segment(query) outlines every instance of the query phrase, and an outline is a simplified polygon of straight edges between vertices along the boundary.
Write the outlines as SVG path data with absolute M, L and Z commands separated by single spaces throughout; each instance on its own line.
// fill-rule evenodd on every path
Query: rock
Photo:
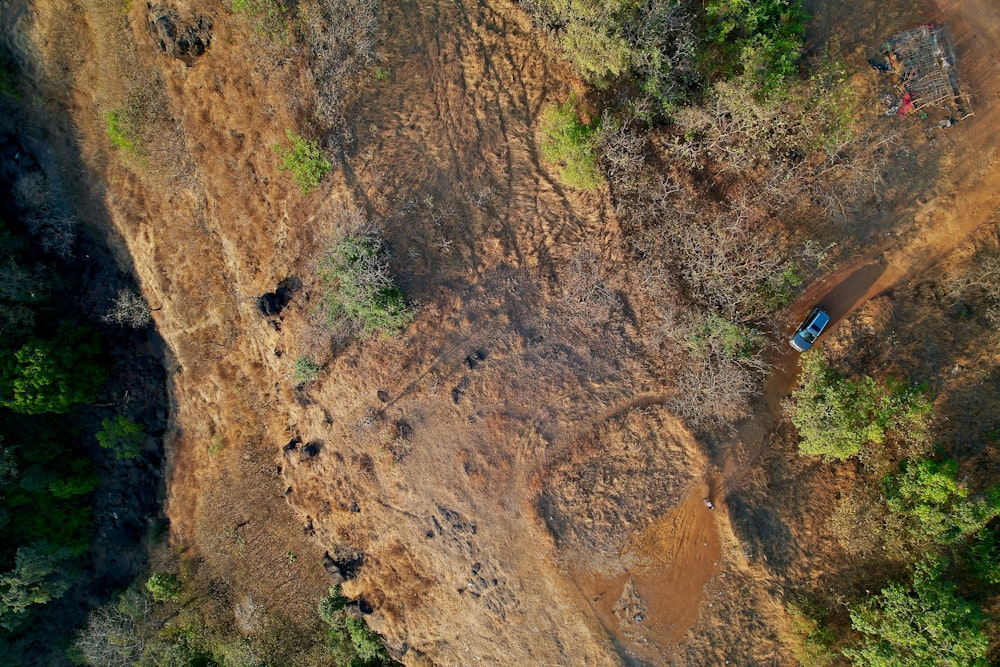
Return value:
M 208 18 L 201 16 L 192 17 L 189 21 L 182 21 L 177 11 L 160 5 L 146 4 L 149 11 L 149 28 L 163 51 L 172 57 L 183 61 L 187 66 L 191 66 L 196 58 L 204 54 L 210 45 L 212 23 Z

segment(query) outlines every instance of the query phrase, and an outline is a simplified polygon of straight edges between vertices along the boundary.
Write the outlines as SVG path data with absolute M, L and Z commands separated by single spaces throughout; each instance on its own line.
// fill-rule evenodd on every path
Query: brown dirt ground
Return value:
M 608 264 L 622 263 L 622 238 L 605 193 L 582 195 L 566 190 L 540 162 L 535 134 L 539 109 L 581 87 L 516 10 L 503 2 L 388 2 L 383 8 L 385 81 L 365 81 L 345 114 L 354 140 L 344 170 L 307 197 L 296 190 L 268 148 L 301 123 L 311 91 L 297 55 L 266 44 L 213 2 L 177 3 L 213 18 L 213 47 L 190 68 L 157 52 L 147 31 L 135 29 L 138 58 L 159 73 L 178 132 L 164 131 L 163 150 L 143 165 L 117 159 L 105 141 L 102 113 L 122 101 L 113 73 L 101 68 L 120 46 L 92 3 L 37 2 L 22 23 L 44 62 L 65 72 L 65 88 L 40 101 L 55 116 L 71 119 L 90 180 L 81 184 L 107 209 L 123 264 L 133 265 L 170 349 L 174 424 L 168 507 L 174 540 L 278 613 L 308 616 L 331 581 L 321 565 L 322 554 L 365 553 L 365 565 L 344 590 L 374 606 L 369 622 L 409 664 L 723 664 L 789 664 L 774 568 L 805 579 L 767 507 L 725 504 L 733 489 L 764 484 L 759 469 L 774 424 L 777 403 L 794 379 L 794 357 L 779 355 L 763 402 L 711 468 L 689 431 L 659 406 L 662 383 L 642 358 L 636 314 L 612 301 L 573 298 L 562 291 L 570 261 L 586 249 Z M 974 0 L 876 15 L 872 36 L 919 16 L 940 18 L 952 25 L 977 115 L 944 135 L 944 173 L 905 229 L 812 288 L 787 311 L 789 326 L 815 302 L 827 303 L 840 318 L 858 304 L 930 267 L 998 209 L 996 167 L 999 11 L 989 0 Z M 422 304 L 417 321 L 401 339 L 333 347 L 310 334 L 308 289 L 299 290 L 278 324 L 256 313 L 256 298 L 290 276 L 310 285 L 310 265 L 344 205 L 364 207 L 383 224 L 405 289 Z M 290 376 L 293 359 L 308 352 L 326 364 L 320 382 L 297 393 Z M 825 27 L 871 11 L 871 3 L 814 2 Z M 769 541 L 738 541 L 729 516 L 741 531 L 747 517 Z M 315 457 L 281 450 L 294 436 L 318 446 Z M 819 521 L 803 512 L 795 531 L 824 533 Z M 816 502 L 828 502 L 836 479 L 814 486 Z M 144 26 L 145 3 L 133 3 L 128 20 Z M 701 503 L 708 495 L 721 505 L 713 513 Z M 810 467 L 783 448 L 792 466 Z

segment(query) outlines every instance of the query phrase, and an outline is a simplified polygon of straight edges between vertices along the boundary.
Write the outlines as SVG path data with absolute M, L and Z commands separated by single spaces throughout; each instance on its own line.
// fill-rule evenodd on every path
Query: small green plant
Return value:
M 297 358 L 293 367 L 293 379 L 298 384 L 303 384 L 313 382 L 318 379 L 321 368 L 311 357 L 304 355 Z
M 581 122 L 578 111 L 578 101 L 572 96 L 565 104 L 548 106 L 542 112 L 540 124 L 544 136 L 540 149 L 546 160 L 555 165 L 562 180 L 570 187 L 587 190 L 597 189 L 604 181 L 596 165 L 596 146 L 599 139 L 598 130 Z
M 135 157 L 144 154 L 141 132 L 142 122 L 141 112 L 138 106 L 130 104 L 118 108 L 105 114 L 105 128 L 112 145 Z
M 376 67 L 375 72 L 375 76 L 376 80 L 381 81 L 387 80 L 391 75 L 391 69 L 382 67 Z
M 119 414 L 114 420 L 102 419 L 102 429 L 95 435 L 100 447 L 112 450 L 118 460 L 133 459 L 140 455 L 145 437 L 145 426 Z
M 209 458 L 213 458 L 223 452 L 226 447 L 226 440 L 221 436 L 215 436 L 210 441 L 207 450 Z
M 365 231 L 354 235 L 346 236 L 333 243 L 319 262 L 319 277 L 325 293 L 326 316 L 331 326 L 344 326 L 362 336 L 377 334 L 388 336 L 398 333 L 407 327 L 414 317 L 414 310 L 407 304 L 404 294 L 394 283 L 389 270 L 389 258 L 381 238 L 373 231 Z
M 281 159 L 279 170 L 292 172 L 293 178 L 303 193 L 307 193 L 315 189 L 325 175 L 332 170 L 332 166 L 319 147 L 317 141 L 309 141 L 287 129 L 286 135 L 291 147 L 280 144 L 274 144 L 273 149 Z
M 289 22 L 287 16 L 288 10 L 281 0 L 232 0 L 231 8 L 234 13 L 242 17 L 250 23 L 254 32 L 275 42 L 284 43 L 288 41 L 288 34 Z
M 151 594 L 154 600 L 161 602 L 175 601 L 179 599 L 182 589 L 182 585 L 177 576 L 171 573 L 155 573 L 150 576 L 146 582 L 146 588 Z

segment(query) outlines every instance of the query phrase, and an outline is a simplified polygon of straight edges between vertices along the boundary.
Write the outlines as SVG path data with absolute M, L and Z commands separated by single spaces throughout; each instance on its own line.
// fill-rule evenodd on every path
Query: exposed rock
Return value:
M 210 45 L 212 22 L 204 16 L 196 16 L 184 22 L 176 10 L 159 5 L 147 4 L 149 12 L 149 28 L 163 51 L 172 57 L 183 61 L 187 66 L 191 66 L 196 58 L 204 54 Z

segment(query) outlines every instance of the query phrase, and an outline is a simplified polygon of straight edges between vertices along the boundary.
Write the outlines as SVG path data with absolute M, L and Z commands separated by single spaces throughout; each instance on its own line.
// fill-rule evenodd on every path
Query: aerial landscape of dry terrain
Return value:
M 377 665 L 991 665 L 1000 659 L 1000 3 L 983 0 L 0 0 L 0 663 L 14 665 L 372 666 Z M 802 354 L 787 343 L 817 306 L 831 318 L 814 348 Z

